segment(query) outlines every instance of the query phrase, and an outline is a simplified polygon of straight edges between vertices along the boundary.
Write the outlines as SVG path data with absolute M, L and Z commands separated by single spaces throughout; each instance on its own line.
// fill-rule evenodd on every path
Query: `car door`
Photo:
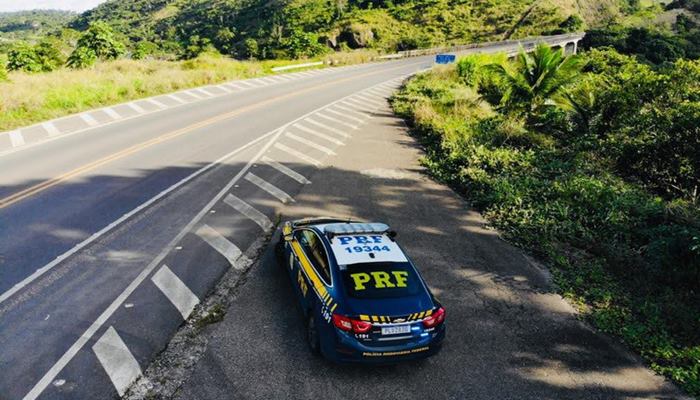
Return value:
M 311 287 L 310 288 L 311 283 L 302 269 L 301 261 L 295 251 L 301 250 L 304 254 L 300 256 L 305 256 L 308 260 L 308 256 L 306 253 L 308 247 L 306 238 L 303 230 L 295 231 L 293 236 L 292 251 L 290 251 L 290 256 L 289 263 L 291 270 L 291 274 L 294 288 L 302 307 L 305 312 L 311 308 L 311 296 L 315 296 Z

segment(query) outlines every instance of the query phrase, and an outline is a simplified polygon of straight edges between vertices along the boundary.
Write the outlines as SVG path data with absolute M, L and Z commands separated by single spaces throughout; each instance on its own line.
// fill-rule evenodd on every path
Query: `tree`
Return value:
M 36 53 L 34 47 L 25 42 L 20 42 L 15 44 L 8 53 L 8 59 L 7 68 L 12 71 L 39 72 L 41 71 L 41 66 Z
M 524 50 L 520 52 L 513 67 L 502 64 L 492 64 L 488 67 L 503 84 L 505 91 L 500 105 L 505 111 L 523 114 L 529 117 L 540 112 L 542 108 L 553 104 L 564 87 L 573 82 L 580 74 L 582 65 L 578 56 L 565 56 L 562 49 L 555 50 L 546 45 L 542 44 L 537 46 L 532 54 L 527 54 Z
M 249 38 L 244 41 L 244 55 L 246 58 L 253 59 L 258 57 L 259 49 L 258 43 L 255 39 L 251 38 Z
M 92 22 L 89 27 L 81 36 L 77 43 L 77 46 L 69 58 L 68 65 L 74 68 L 82 68 L 93 64 L 97 59 L 106 60 L 112 60 L 117 58 L 125 52 L 125 48 L 124 44 L 117 40 L 111 27 L 105 23 L 101 22 Z

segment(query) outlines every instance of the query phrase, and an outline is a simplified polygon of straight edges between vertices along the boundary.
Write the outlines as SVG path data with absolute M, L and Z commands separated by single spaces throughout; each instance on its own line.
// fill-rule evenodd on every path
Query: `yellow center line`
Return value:
M 423 63 L 421 62 L 400 66 L 385 70 L 370 72 L 355 76 L 321 84 L 289 93 L 253 104 L 198 122 L 177 130 L 169 132 L 144 142 L 132 146 L 125 149 L 84 165 L 53 178 L 44 181 L 15 193 L 4 198 L 0 199 L 0 209 L 4 208 L 30 197 L 70 179 L 109 163 L 123 158 L 155 145 L 178 137 L 207 126 L 230 119 L 252 110 L 274 103 L 278 102 L 329 86 L 335 85 L 352 80 L 408 67 Z

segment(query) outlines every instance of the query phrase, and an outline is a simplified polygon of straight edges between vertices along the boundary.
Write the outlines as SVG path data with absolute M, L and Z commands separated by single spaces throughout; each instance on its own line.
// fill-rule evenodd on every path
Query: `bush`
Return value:
M 10 70 L 21 70 L 27 72 L 47 72 L 55 70 L 64 64 L 64 57 L 60 50 L 60 44 L 56 39 L 47 38 L 32 46 L 23 42 L 17 44 L 8 52 L 8 63 L 7 68 Z
M 473 58 L 462 59 L 453 69 L 437 69 L 413 78 L 392 100 L 396 112 L 411 119 L 427 154 L 423 162 L 433 175 L 457 188 L 509 239 L 549 261 L 556 284 L 563 295 L 573 299 L 590 321 L 602 330 L 617 335 L 649 361 L 654 369 L 679 383 L 691 394 L 700 395 L 700 212 L 697 205 L 697 188 L 700 181 L 700 61 L 679 61 L 657 70 L 630 57 L 607 50 L 585 53 L 585 72 L 564 88 L 560 99 L 542 111 L 531 109 L 521 116 L 473 99 L 467 93 L 497 93 L 519 83 L 478 77 L 479 62 Z M 520 66 L 504 65 L 512 71 Z
M 8 76 L 7 71 L 5 64 L 5 63 L 0 62 L 0 82 L 3 82 L 8 80 Z

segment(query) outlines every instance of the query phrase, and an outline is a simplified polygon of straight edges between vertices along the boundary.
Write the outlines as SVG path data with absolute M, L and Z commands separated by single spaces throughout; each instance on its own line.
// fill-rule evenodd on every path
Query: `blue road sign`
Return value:
M 436 56 L 436 63 L 439 64 L 445 64 L 454 63 L 456 59 L 456 56 L 452 54 L 439 54 L 437 55 Z

